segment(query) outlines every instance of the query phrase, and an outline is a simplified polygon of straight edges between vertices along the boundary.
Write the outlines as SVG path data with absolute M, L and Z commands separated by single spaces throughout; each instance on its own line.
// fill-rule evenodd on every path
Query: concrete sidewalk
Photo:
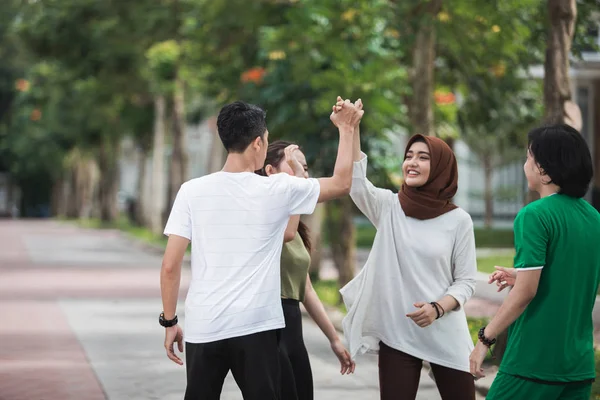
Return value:
M 118 231 L 82 229 L 72 225 L 50 221 L 22 221 L 0 220 L 0 313 L 5 319 L 0 326 L 0 396 L 1 400 L 61 400 L 68 399 L 115 400 L 182 399 L 186 381 L 185 368 L 174 364 L 166 358 L 163 346 L 164 330 L 157 323 L 158 314 L 162 308 L 160 297 L 159 272 L 162 255 L 128 239 Z M 315 398 L 321 400 L 374 400 L 379 399 L 377 357 L 362 357 L 354 375 L 342 376 L 339 372 L 339 364 L 325 337 L 311 320 L 307 319 L 304 325 L 304 340 L 310 356 L 313 373 Z M 419 388 L 418 400 L 440 400 L 439 394 L 432 381 L 423 375 Z M 221 400 L 241 400 L 241 394 L 230 373 L 223 387 Z M 182 271 L 182 283 L 178 313 L 181 320 L 186 320 L 182 307 L 189 280 L 189 268 Z

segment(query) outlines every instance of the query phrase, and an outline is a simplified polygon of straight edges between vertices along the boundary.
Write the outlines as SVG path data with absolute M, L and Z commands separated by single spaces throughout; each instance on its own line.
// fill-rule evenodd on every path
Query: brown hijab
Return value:
M 414 142 L 423 141 L 428 145 L 430 153 L 430 174 L 426 183 L 420 187 L 409 187 L 404 182 L 398 195 L 401 206 L 405 214 L 410 217 L 422 220 L 435 218 L 458 207 L 451 201 L 456 193 L 458 180 L 458 172 L 456 158 L 450 147 L 442 140 L 436 137 L 417 134 L 410 138 L 407 144 L 405 154 L 406 154 Z

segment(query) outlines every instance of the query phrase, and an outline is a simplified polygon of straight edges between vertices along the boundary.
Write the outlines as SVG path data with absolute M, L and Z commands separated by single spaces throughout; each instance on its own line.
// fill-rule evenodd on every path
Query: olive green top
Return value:
M 295 300 L 304 301 L 306 280 L 311 260 L 310 255 L 304 244 L 300 235 L 297 234 L 291 242 L 284 243 L 281 256 L 281 297 Z

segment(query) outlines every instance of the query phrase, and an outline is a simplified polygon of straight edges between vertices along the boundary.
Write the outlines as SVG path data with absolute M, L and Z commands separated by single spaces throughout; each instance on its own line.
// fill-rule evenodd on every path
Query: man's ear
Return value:
M 255 138 L 252 143 L 253 148 L 255 151 L 259 151 L 260 150 L 262 145 L 263 145 L 263 141 L 262 137 L 259 136 Z

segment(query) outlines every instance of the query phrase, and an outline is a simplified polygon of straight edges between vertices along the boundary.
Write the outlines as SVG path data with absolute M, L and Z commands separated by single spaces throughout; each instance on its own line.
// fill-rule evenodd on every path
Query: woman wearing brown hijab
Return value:
M 469 356 L 473 346 L 462 305 L 473 295 L 476 272 L 476 259 L 473 226 L 470 216 L 451 201 L 457 190 L 458 174 L 456 160 L 452 151 L 441 139 L 420 135 L 412 136 L 407 145 L 403 165 L 404 182 L 399 193 L 375 187 L 366 179 L 367 157 L 360 150 L 359 132 L 357 128 L 354 147 L 354 167 L 351 197 L 360 210 L 365 214 L 378 230 L 367 263 L 358 275 L 341 290 L 348 312 L 343 324 L 352 357 L 368 352 L 379 354 L 379 374 L 381 399 L 388 400 L 416 399 L 423 361 L 427 361 L 432 366 L 430 375 L 435 381 L 443 399 L 475 399 L 474 379 L 469 370 Z

